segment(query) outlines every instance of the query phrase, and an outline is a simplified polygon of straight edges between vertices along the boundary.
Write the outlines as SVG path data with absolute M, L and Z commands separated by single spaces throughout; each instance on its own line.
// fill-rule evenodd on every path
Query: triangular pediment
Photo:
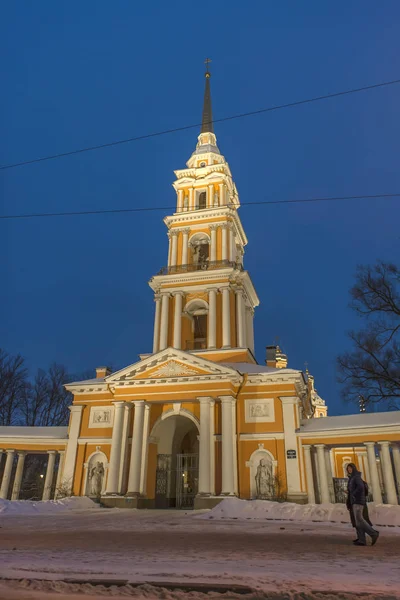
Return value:
M 106 382 L 110 384 L 125 383 L 131 380 L 133 384 L 137 380 L 150 379 L 155 380 L 176 379 L 207 378 L 217 376 L 227 378 L 238 377 L 238 372 L 231 368 L 199 357 L 186 352 L 171 348 L 167 348 L 146 358 L 115 373 L 106 378 Z

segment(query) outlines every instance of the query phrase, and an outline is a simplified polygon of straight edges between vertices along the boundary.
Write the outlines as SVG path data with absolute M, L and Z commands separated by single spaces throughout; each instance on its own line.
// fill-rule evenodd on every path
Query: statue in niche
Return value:
M 183 204 L 184 210 L 188 210 L 189 203 L 189 199 L 187 195 L 184 198 Z
M 256 485 L 256 494 L 257 498 L 265 498 L 270 496 L 271 492 L 271 475 L 272 475 L 270 467 L 265 459 L 261 459 L 257 468 L 255 477 Z
M 91 496 L 99 497 L 101 494 L 103 486 L 103 481 L 105 473 L 103 463 L 99 461 L 97 461 L 94 467 L 91 468 L 89 474 L 89 480 L 90 484 L 89 489 Z
M 219 192 L 215 191 L 214 196 L 214 206 L 218 206 L 219 204 L 219 200 L 218 193 Z

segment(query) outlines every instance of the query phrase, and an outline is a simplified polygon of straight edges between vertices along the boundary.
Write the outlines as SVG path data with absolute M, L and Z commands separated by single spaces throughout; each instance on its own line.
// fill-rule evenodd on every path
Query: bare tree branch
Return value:
M 18 421 L 21 402 L 26 395 L 28 386 L 27 375 L 28 375 L 24 359 L 21 355 L 12 356 L 0 348 L 0 425 L 8 426 L 16 424 Z
M 397 266 L 379 261 L 375 266 L 361 266 L 357 268 L 356 282 L 351 291 L 352 300 L 351 306 L 365 322 L 364 328 L 357 332 L 351 331 L 349 335 L 355 349 L 338 357 L 339 381 L 344 384 L 342 393 L 345 399 L 358 402 L 361 394 L 367 403 L 380 403 L 389 409 L 400 408 L 400 272 Z

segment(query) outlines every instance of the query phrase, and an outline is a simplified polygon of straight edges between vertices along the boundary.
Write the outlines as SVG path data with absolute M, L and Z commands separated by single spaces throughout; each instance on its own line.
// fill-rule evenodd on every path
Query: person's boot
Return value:
M 366 543 L 360 542 L 360 540 L 358 540 L 354 542 L 354 545 L 357 546 L 366 546 Z
M 371 544 L 372 546 L 375 545 L 379 537 L 379 533 L 380 532 L 376 531 L 375 535 L 371 536 L 371 541 L 372 539 Z

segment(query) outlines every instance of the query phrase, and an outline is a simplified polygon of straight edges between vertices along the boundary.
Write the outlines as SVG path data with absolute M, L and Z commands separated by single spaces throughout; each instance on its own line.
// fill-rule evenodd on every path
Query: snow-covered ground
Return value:
M 29 580 L 35 579 L 50 580 L 45 583 L 14 583 L 0 582 L 0 599 L 38 600 L 73 599 L 83 593 L 88 597 L 179 598 L 201 598 L 200 593 L 170 592 L 146 587 L 139 589 L 129 586 L 100 589 L 61 583 L 65 578 L 80 580 L 121 580 L 134 583 L 143 582 L 209 583 L 210 587 L 217 583 L 246 585 L 258 591 L 241 598 L 296 598 L 320 598 L 330 590 L 336 594 L 329 598 L 353 598 L 356 593 L 367 593 L 370 598 L 400 598 L 400 527 L 380 527 L 381 536 L 375 547 L 353 547 L 354 531 L 347 522 L 347 512 L 339 513 L 347 523 L 316 522 L 294 514 L 295 509 L 289 505 L 277 507 L 268 503 L 233 501 L 228 500 L 210 512 L 148 511 L 105 509 L 66 506 L 62 509 L 47 503 L 46 515 L 40 506 L 33 514 L 27 514 L 31 509 L 24 502 L 19 513 L 3 506 L 0 516 L 0 577 Z M 324 513 L 331 517 L 335 511 L 327 506 Z M 222 597 L 212 593 L 206 599 Z M 221 598 L 235 598 L 231 593 Z M 297 520 L 268 520 L 285 518 Z
M 287 520 L 297 522 L 323 522 L 348 523 L 349 519 L 348 510 L 344 504 L 311 504 L 301 505 L 293 503 L 280 503 L 261 500 L 248 501 L 235 498 L 224 500 L 211 511 L 204 515 L 202 519 L 213 520 L 235 519 L 244 520 Z M 379 526 L 400 527 L 400 506 L 370 503 L 369 512 L 372 522 Z

